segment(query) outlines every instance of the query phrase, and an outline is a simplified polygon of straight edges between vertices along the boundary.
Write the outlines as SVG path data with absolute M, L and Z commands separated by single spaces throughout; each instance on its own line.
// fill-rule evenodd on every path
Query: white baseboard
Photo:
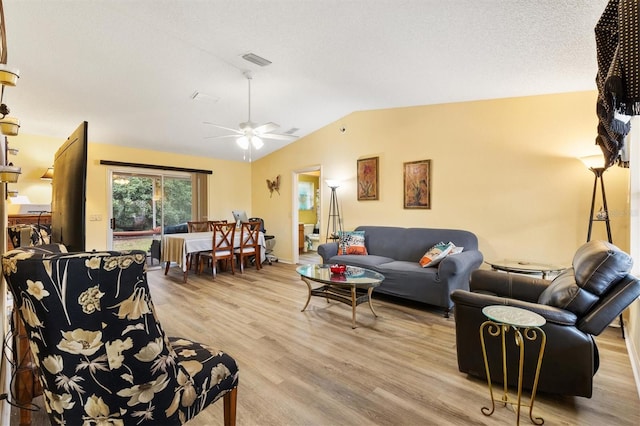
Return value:
M 631 336 L 626 336 L 625 340 L 634 377 L 636 385 L 636 389 L 640 398 L 640 355 L 635 349 L 636 345 L 635 345 Z

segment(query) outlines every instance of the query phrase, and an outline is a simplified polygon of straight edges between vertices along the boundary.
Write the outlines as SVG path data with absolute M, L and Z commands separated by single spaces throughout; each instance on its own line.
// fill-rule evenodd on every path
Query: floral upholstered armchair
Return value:
M 44 394 L 45 407 L 53 424 L 84 425 L 100 424 L 107 425 L 172 425 L 186 422 L 220 397 L 224 398 L 225 425 L 235 424 L 235 416 L 238 368 L 233 358 L 219 350 L 182 338 L 170 338 L 166 336 L 157 318 L 148 288 L 145 267 L 146 254 L 141 251 L 122 252 L 56 253 L 36 247 L 28 247 L 7 252 L 2 259 L 3 272 L 14 297 L 14 304 L 26 326 L 30 347 L 39 370 Z

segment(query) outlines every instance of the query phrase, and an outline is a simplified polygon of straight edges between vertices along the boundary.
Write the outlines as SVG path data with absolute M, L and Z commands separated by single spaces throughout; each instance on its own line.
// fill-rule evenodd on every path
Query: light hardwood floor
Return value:
M 440 311 L 374 296 L 374 305 L 379 317 L 375 319 L 366 305 L 359 306 L 357 313 L 358 328 L 352 330 L 350 306 L 313 297 L 305 313 L 300 311 L 307 297 L 307 288 L 295 271 L 295 266 L 279 262 L 264 266 L 260 272 L 250 267 L 242 274 L 220 273 L 214 281 L 208 275 L 198 276 L 190 275 L 187 283 L 182 283 L 182 273 L 174 267 L 165 278 L 161 269 L 148 272 L 152 296 L 166 334 L 195 339 L 226 351 L 238 361 L 240 368 L 237 419 L 238 425 L 478 425 L 515 424 L 515 414 L 508 408 L 497 407 L 492 417 L 485 417 L 479 410 L 489 402 L 486 382 L 468 377 L 457 370 L 454 319 L 444 319 Z M 534 414 L 543 417 L 546 425 L 640 425 L 640 404 L 624 342 L 618 329 L 610 328 L 597 338 L 601 357 L 601 367 L 594 380 L 595 390 L 591 399 L 540 394 L 536 399 Z M 223 423 L 222 401 L 218 401 L 190 422 L 190 426 L 219 425 Z M 531 424 L 524 408 L 520 424 Z M 34 425 L 42 425 L 41 415 L 34 415 Z

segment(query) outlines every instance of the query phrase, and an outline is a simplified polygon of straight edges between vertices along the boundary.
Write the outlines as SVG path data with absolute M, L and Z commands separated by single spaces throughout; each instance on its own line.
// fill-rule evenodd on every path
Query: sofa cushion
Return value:
M 353 266 L 362 267 L 376 270 L 376 266 L 386 263 L 395 261 L 394 259 L 382 256 L 369 255 L 365 256 L 359 255 L 337 255 L 330 258 L 327 263 L 332 264 L 345 264 Z
M 443 258 L 447 256 L 454 246 L 454 244 L 450 242 L 448 243 L 440 242 L 430 248 L 422 257 L 419 262 L 422 267 L 432 267 L 437 265 Z
M 345 255 L 368 255 L 367 250 L 365 246 L 365 231 L 352 231 L 348 232 L 340 232 L 340 236 L 339 249 L 338 254 Z

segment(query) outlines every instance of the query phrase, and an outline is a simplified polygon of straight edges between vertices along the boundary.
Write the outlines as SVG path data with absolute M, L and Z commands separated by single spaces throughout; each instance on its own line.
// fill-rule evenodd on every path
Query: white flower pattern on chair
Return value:
M 33 247 L 6 252 L 2 260 L 3 271 L 26 326 L 35 363 L 40 367 L 46 409 L 53 424 L 109 425 L 140 424 L 181 424 L 193 417 L 201 410 L 237 386 L 238 370 L 235 361 L 227 355 L 186 339 L 167 338 L 158 322 L 148 289 L 145 270 L 146 254 L 142 252 L 108 252 L 64 254 L 41 253 Z

